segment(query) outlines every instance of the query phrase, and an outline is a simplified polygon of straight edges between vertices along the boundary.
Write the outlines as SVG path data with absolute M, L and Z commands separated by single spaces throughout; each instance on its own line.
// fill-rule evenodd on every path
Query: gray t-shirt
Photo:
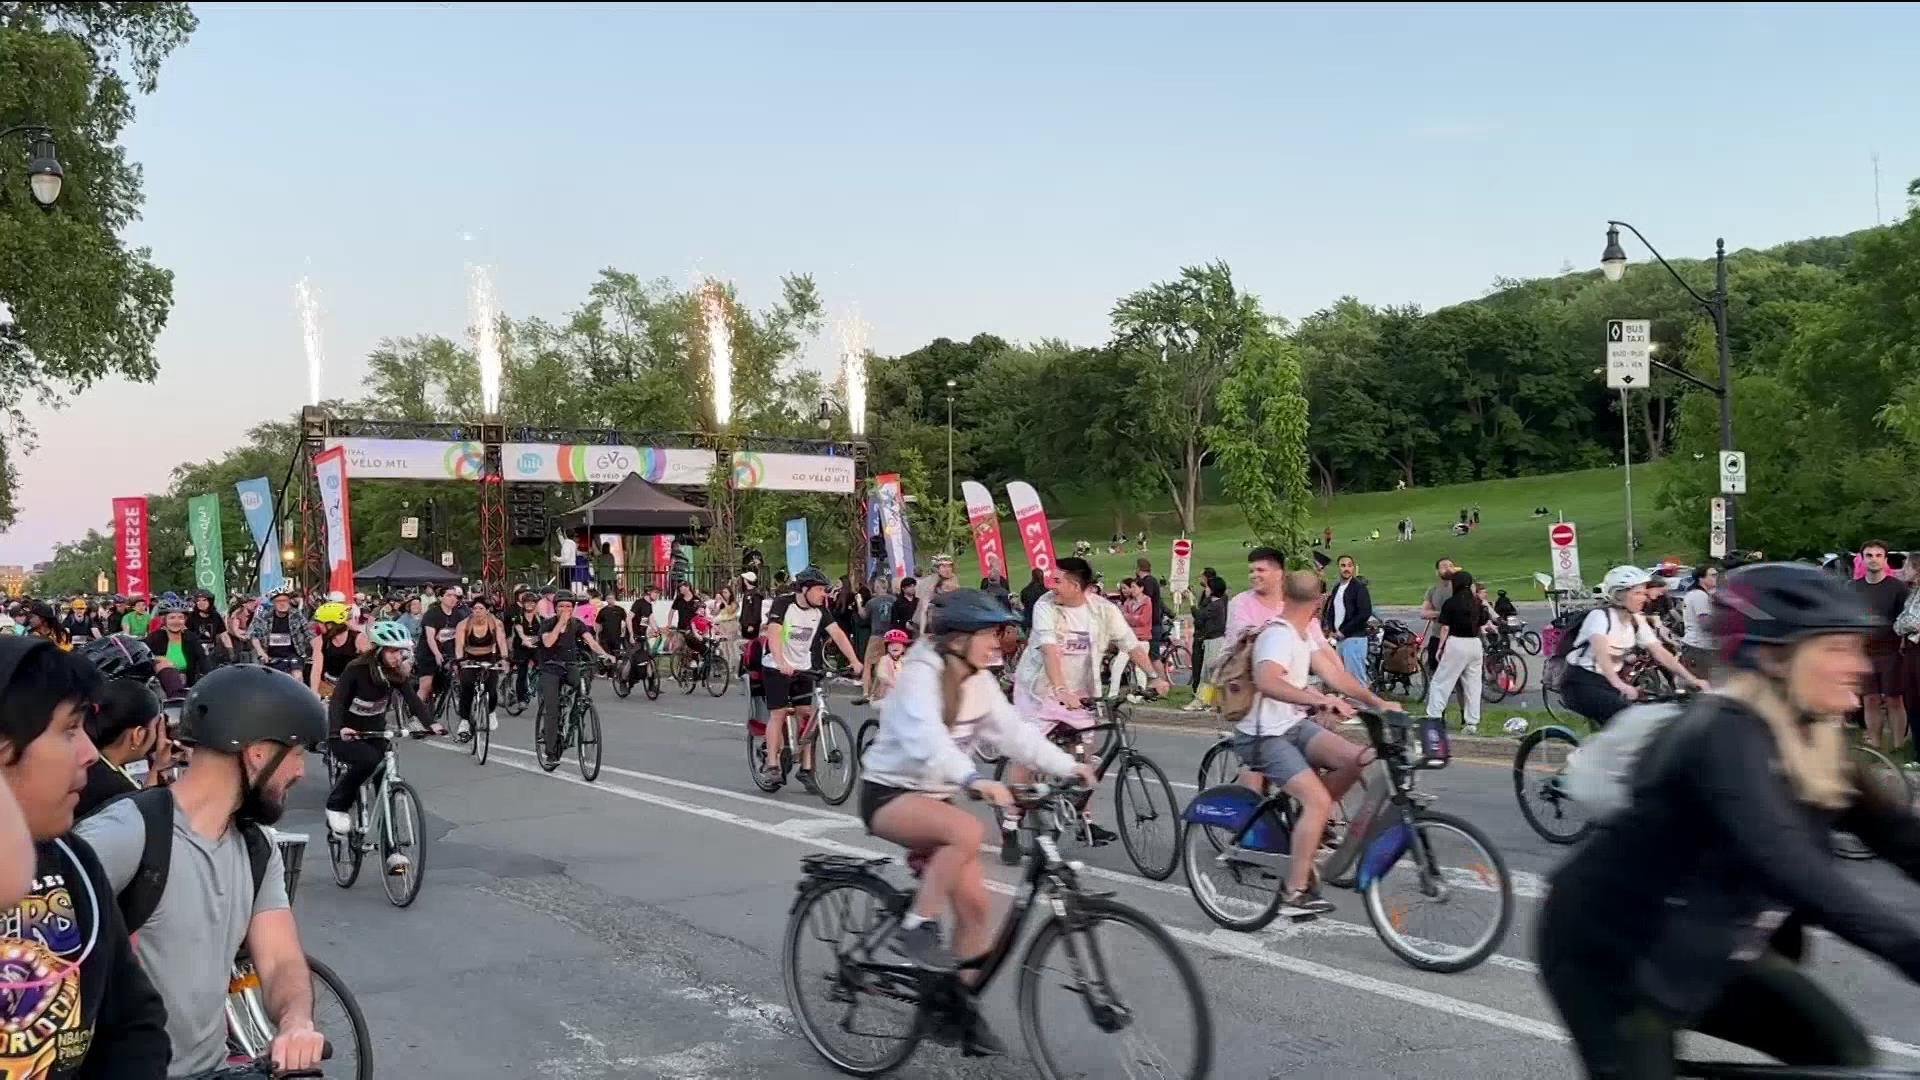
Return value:
M 167 1075 L 171 1078 L 187 1077 L 222 1066 L 227 1055 L 225 1006 L 233 959 L 243 944 L 252 918 L 257 913 L 289 907 L 279 850 L 274 847 L 258 896 L 253 896 L 251 868 L 242 836 L 234 828 L 213 842 L 193 831 L 184 813 L 176 806 L 174 814 L 173 849 L 166 888 L 155 910 L 135 939 L 135 955 L 164 1001 L 172 1059 Z M 137 806 L 122 799 L 75 825 L 75 833 L 94 849 L 116 894 L 124 890 L 137 871 L 145 841 L 145 828 Z
M 1455 595 L 1450 581 L 1438 581 L 1426 594 L 1426 604 L 1437 612 Z

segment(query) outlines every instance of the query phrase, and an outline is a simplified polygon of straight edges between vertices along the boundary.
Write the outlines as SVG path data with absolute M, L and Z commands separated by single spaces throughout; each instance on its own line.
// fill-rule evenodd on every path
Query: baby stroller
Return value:
M 1412 696 L 1414 677 L 1421 672 L 1422 637 L 1400 620 L 1390 619 L 1374 628 L 1369 641 L 1368 660 L 1369 680 L 1373 691 L 1384 696 L 1398 693 L 1403 696 Z

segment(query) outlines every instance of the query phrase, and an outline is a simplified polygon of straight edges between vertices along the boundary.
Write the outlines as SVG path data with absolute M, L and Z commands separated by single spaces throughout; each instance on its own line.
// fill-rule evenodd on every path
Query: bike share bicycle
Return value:
M 1056 842 L 1085 788 L 1040 784 L 1011 787 L 1027 827 L 1037 831 L 1011 911 L 990 951 L 979 961 L 980 979 L 972 993 L 982 993 L 1003 969 L 1036 906 L 1048 912 L 1020 960 L 1016 1002 L 1023 1039 L 1043 1078 L 1155 1075 L 1172 1078 L 1207 1077 L 1213 1054 L 1212 1018 L 1205 993 L 1192 963 L 1166 930 L 1144 913 L 1082 887 L 1077 866 L 1063 857 Z M 962 994 L 956 973 L 936 973 L 884 956 L 913 901 L 915 889 L 899 887 L 881 873 L 891 859 L 812 854 L 802 859 L 803 874 L 788 920 L 782 952 L 783 979 L 794 1017 L 807 1041 L 835 1068 L 855 1076 L 877 1076 L 903 1065 L 924 1038 L 951 1039 L 955 1003 Z M 1101 1064 L 1084 1065 L 1074 1056 L 1093 1048 L 1106 1053 Z M 1116 948 L 1114 937 L 1129 930 L 1142 943 Z M 918 876 L 922 855 L 909 852 L 907 868 Z M 1067 1024 L 1092 1025 L 1090 1040 L 1084 1026 L 1069 1035 Z M 1166 1052 L 1157 1033 L 1181 1048 Z

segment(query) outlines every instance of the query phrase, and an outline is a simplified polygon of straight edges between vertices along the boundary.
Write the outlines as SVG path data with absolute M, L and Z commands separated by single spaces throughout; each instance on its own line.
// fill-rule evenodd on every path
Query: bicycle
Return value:
M 1196 792 L 1202 792 L 1219 785 L 1237 783 L 1245 766 L 1232 744 L 1238 732 L 1229 728 L 1219 732 L 1214 743 L 1203 756 L 1197 772 Z M 1363 799 L 1366 786 L 1364 782 L 1354 784 L 1334 806 L 1329 825 L 1344 829 Z M 1318 710 L 1310 710 L 1309 723 L 1318 714 Z
M 344 1072 L 336 1069 L 336 1074 L 367 1080 L 373 1078 L 373 1044 L 363 1011 L 343 980 L 331 968 L 308 953 L 306 959 L 312 978 L 313 1016 L 317 1031 L 351 1031 L 351 1042 L 328 1040 L 323 1059 L 339 1062 L 338 1050 L 347 1049 L 352 1055 Z M 226 1006 L 229 1065 L 266 1065 L 275 1031 L 262 997 L 261 979 L 243 948 L 233 964 Z M 308 835 L 268 829 L 282 855 L 286 888 L 290 905 L 294 901 Z M 320 1076 L 319 1070 L 281 1075 Z
M 720 697 L 725 694 L 731 683 L 730 665 L 719 655 L 716 647 L 710 641 L 705 648 L 696 649 L 690 646 L 683 649 L 675 665 L 675 680 L 685 694 L 691 694 L 695 686 L 704 685 L 711 697 Z
M 1509 696 L 1517 697 L 1524 693 L 1528 679 L 1528 668 L 1515 650 L 1515 637 L 1508 629 L 1496 628 L 1484 634 L 1485 653 L 1483 661 L 1482 698 L 1485 703 L 1499 703 Z
M 504 666 L 493 660 L 462 660 L 456 666 L 456 672 L 472 671 L 486 673 L 476 687 L 471 710 L 476 716 L 467 722 L 468 730 L 460 741 L 466 742 L 471 756 L 475 756 L 477 764 L 484 765 L 488 759 L 492 732 L 497 723 L 495 714 L 497 681 L 505 671 Z
M 365 853 L 379 851 L 384 871 L 383 884 L 391 905 L 403 909 L 415 902 L 422 884 L 426 838 L 422 829 L 425 814 L 419 795 L 397 773 L 397 744 L 404 737 L 391 703 L 386 718 L 386 732 L 356 734 L 355 738 L 385 740 L 384 760 L 363 787 L 350 814 L 352 825 L 344 838 L 329 830 L 328 843 L 335 884 L 348 889 L 357 880 Z M 327 754 L 329 776 L 336 780 L 346 767 Z
M 1011 789 L 1036 837 L 1010 914 L 980 966 L 979 994 L 1002 972 L 1034 908 L 1048 912 L 1019 962 L 1016 1006 L 1026 1047 L 1044 1078 L 1139 1075 L 1142 1069 L 1163 1077 L 1207 1077 L 1213 1054 L 1212 1018 L 1205 993 L 1191 961 L 1162 926 L 1140 911 L 1083 889 L 1076 866 L 1061 855 L 1056 840 L 1081 788 L 1040 784 Z M 836 1069 L 856 1076 L 877 1076 L 904 1064 L 924 1037 L 947 1035 L 957 978 L 880 957 L 915 897 L 879 873 L 892 860 L 818 854 L 802 858 L 803 873 L 789 917 L 783 944 L 783 978 L 790 1006 L 805 1039 Z M 1081 1016 L 1114 1041 L 1061 1036 L 1058 1024 Z M 1091 1045 L 1112 1051 L 1108 1062 L 1090 1065 L 1064 1063 L 1065 1051 Z M 1142 1036 L 1151 1028 L 1192 1044 L 1170 1055 Z M 1121 929 L 1135 931 L 1147 947 L 1116 947 L 1113 939 Z M 917 879 L 928 854 L 913 851 L 906 858 Z M 1057 988 L 1063 993 L 1043 1007 L 1041 992 Z M 899 1019 L 886 1030 L 876 1030 L 885 1012 Z
M 1364 802 L 1336 849 L 1318 859 L 1317 871 L 1327 884 L 1361 893 L 1374 931 L 1396 956 L 1419 970 L 1453 973 L 1474 967 L 1491 955 L 1507 931 L 1514 915 L 1513 880 L 1499 851 L 1479 829 L 1466 820 L 1428 808 L 1434 797 L 1414 790 L 1419 766 L 1409 752 L 1404 723 L 1361 711 L 1375 758 L 1365 767 L 1372 779 Z M 1202 790 L 1187 806 L 1182 847 L 1190 891 L 1208 918 L 1229 929 L 1248 931 L 1262 929 L 1277 916 L 1282 902 L 1295 807 L 1283 790 L 1260 795 L 1237 783 Z M 1410 930 L 1418 907 L 1442 913 L 1462 910 L 1474 896 L 1490 897 L 1496 907 L 1491 919 L 1476 918 L 1462 945 Z M 1462 841 L 1461 850 L 1440 855 L 1443 840 Z M 1244 896 L 1227 895 L 1229 888 L 1244 890 Z
M 537 700 L 537 668 L 529 663 L 530 670 L 526 673 L 527 689 L 524 697 L 520 691 L 520 674 L 516 669 L 520 665 L 516 662 L 508 668 L 508 676 L 500 693 L 500 707 L 511 716 L 518 717 L 524 713 L 530 702 Z
M 602 730 L 596 707 L 591 697 L 592 661 L 549 661 L 544 665 L 564 668 L 559 700 L 560 748 L 562 754 L 569 747 L 574 748 L 582 778 L 589 782 L 595 781 L 601 771 L 602 753 Z M 534 728 L 534 752 L 542 770 L 551 773 L 558 768 L 559 758 L 548 759 L 541 736 L 541 725 L 537 713 Z
M 1567 766 L 1582 740 L 1579 734 L 1566 724 L 1552 723 L 1534 729 L 1522 738 L 1516 751 L 1513 767 L 1514 789 L 1523 817 L 1535 832 L 1550 843 L 1567 846 L 1581 839 L 1593 824 L 1564 789 L 1563 775 Z M 1669 691 L 1657 693 L 1647 691 L 1635 704 L 1659 704 L 1685 701 L 1691 694 Z M 1528 800 L 1531 792 L 1541 804 L 1538 809 Z M 1640 674 L 1636 669 L 1622 674 Z
M 830 806 L 845 803 L 855 787 L 859 769 L 858 746 L 852 731 L 845 720 L 829 711 L 824 691 L 826 673 L 816 670 L 800 674 L 810 680 L 812 717 L 794 734 L 791 711 L 782 721 L 784 734 L 778 779 L 769 780 L 764 770 L 766 759 L 766 738 L 764 734 L 756 735 L 750 722 L 747 729 L 747 746 L 750 774 L 755 785 L 763 792 L 772 794 L 783 786 L 796 761 L 805 759 L 800 754 L 801 747 L 811 747 L 814 766 L 812 789 Z
M 1124 698 L 1106 697 L 1089 702 L 1087 707 L 1102 718 L 1090 728 L 1078 729 L 1059 723 L 1047 734 L 1054 744 L 1075 755 L 1089 737 L 1104 736 L 1095 769 L 1097 779 L 1104 780 L 1110 768 L 1119 763 L 1118 779 L 1114 789 L 1114 814 L 1121 840 L 1131 861 L 1143 876 L 1156 881 L 1168 879 L 1179 864 L 1179 805 L 1162 767 L 1136 748 L 1130 722 L 1132 710 L 1121 710 Z M 1072 804 L 1073 816 L 1068 823 L 1084 842 L 1091 843 L 1091 821 L 1084 809 L 1094 793 L 1090 790 Z M 1148 844 L 1157 837 L 1148 830 L 1163 819 L 1167 825 L 1165 858 L 1154 858 Z M 992 773 L 997 781 L 1004 778 L 1008 763 L 1003 756 Z

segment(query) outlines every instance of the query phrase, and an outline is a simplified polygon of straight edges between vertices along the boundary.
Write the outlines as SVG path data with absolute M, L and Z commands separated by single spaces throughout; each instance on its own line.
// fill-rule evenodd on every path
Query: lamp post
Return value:
M 40 124 L 18 124 L 0 131 L 0 142 L 15 134 L 25 134 L 29 147 L 28 177 L 30 193 L 35 202 L 44 209 L 51 210 L 63 187 L 64 171 L 58 159 L 51 128 Z
M 1718 401 L 1721 450 L 1734 450 L 1732 421 L 1726 254 L 1724 238 L 1716 238 L 1715 281 L 1712 296 L 1704 296 L 1689 285 L 1635 226 L 1623 221 L 1609 220 L 1600 268 L 1609 282 L 1622 280 L 1628 260 L 1620 241 L 1620 229 L 1624 228 L 1632 232 L 1671 276 L 1714 320 L 1718 365 L 1718 383 L 1711 383 L 1666 363 L 1650 359 L 1651 365 L 1715 394 Z M 1727 552 L 1736 551 L 1736 513 L 1734 496 L 1725 496 L 1725 534 Z
M 951 554 L 955 532 L 953 519 L 954 453 L 954 391 L 957 385 L 955 380 L 950 379 L 946 381 L 947 421 L 947 508 L 943 546 Z

